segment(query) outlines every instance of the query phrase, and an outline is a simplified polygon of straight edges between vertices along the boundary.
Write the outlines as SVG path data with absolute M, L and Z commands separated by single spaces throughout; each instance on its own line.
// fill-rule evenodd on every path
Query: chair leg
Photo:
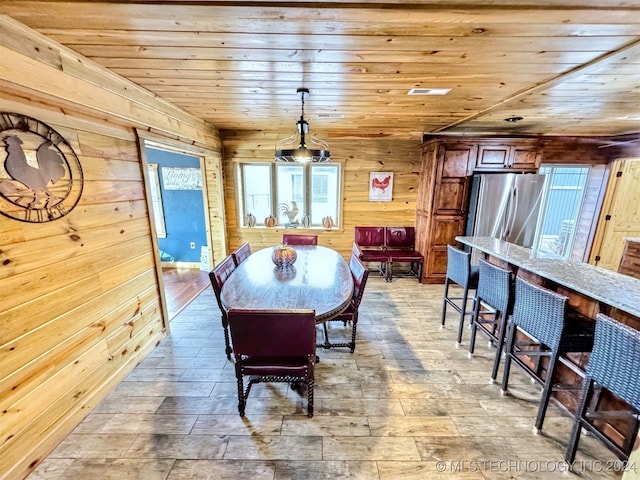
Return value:
M 501 312 L 496 312 L 496 315 L 500 314 L 500 324 L 498 332 L 498 336 L 497 349 L 491 376 L 492 382 L 495 382 L 498 373 L 501 356 L 504 349 L 505 339 L 505 330 L 507 326 L 507 315 Z
M 463 294 L 460 314 L 459 319 L 458 335 L 457 340 L 457 344 L 455 345 L 460 345 L 462 338 L 465 320 L 466 314 L 466 309 L 468 298 L 468 288 L 465 286 Z
M 580 403 L 576 412 L 575 418 L 565 457 L 565 461 L 571 466 L 574 462 L 580 437 L 582 428 L 582 420 L 586 413 L 591 397 L 590 393 L 592 390 L 593 384 L 593 380 L 590 376 L 583 379 L 583 385 Z
M 559 355 L 557 351 L 554 351 L 550 357 L 546 376 L 541 399 L 535 424 L 534 431 L 536 432 L 542 429 L 542 427 L 553 388 L 553 379 L 557 366 L 557 361 Z
M 323 328 L 325 341 L 323 346 L 326 350 L 327 349 L 331 347 L 328 336 L 328 331 L 327 322 L 323 322 Z
M 471 319 L 471 327 L 469 349 L 469 356 L 472 356 L 474 352 L 477 329 L 477 323 L 479 315 L 480 306 L 480 302 L 476 294 L 476 297 L 474 303 L 474 308 L 473 313 Z
M 447 277 L 445 280 L 444 292 L 443 297 L 443 302 L 441 320 L 441 327 L 444 327 L 445 323 L 448 300 L 449 280 Z
M 240 367 L 238 363 L 236 363 L 236 375 L 237 379 L 238 399 L 238 410 L 241 417 L 245 417 L 245 413 L 246 399 L 244 393 L 243 377 L 240 371 Z
M 503 373 L 503 377 L 501 390 L 501 394 L 503 395 L 507 394 L 508 388 L 508 382 L 513 351 L 516 333 L 516 327 L 513 322 L 509 322 L 508 324 L 506 342 L 506 351 L 505 364 Z
M 392 270 L 393 266 L 392 261 L 387 261 L 386 264 L 386 277 L 385 279 L 387 282 L 391 282 L 392 280 Z
M 388 274 L 387 271 L 387 263 L 386 261 L 384 262 L 380 262 L 379 273 L 380 271 L 380 276 L 384 276 L 386 280 Z
M 223 324 L 224 333 L 225 345 L 225 352 L 228 360 L 231 360 L 232 349 L 230 345 L 230 341 L 229 334 L 228 326 Z
M 353 316 L 355 317 L 352 320 L 352 338 L 350 346 L 350 349 L 351 353 L 354 353 L 356 345 L 356 338 L 357 320 L 357 316 Z
M 308 404 L 307 409 L 307 415 L 309 418 L 313 417 L 313 411 L 314 389 L 314 379 L 310 378 L 307 381 L 307 400 Z

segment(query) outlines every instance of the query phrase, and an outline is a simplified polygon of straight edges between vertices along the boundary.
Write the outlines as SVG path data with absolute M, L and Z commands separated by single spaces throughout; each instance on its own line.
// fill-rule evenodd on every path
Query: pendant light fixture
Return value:
M 309 133 L 309 124 L 304 118 L 304 107 L 305 95 L 309 95 L 309 90 L 306 88 L 298 88 L 297 92 L 301 97 L 301 114 L 300 118 L 297 122 L 297 131 L 292 135 L 277 142 L 275 149 L 275 161 L 284 162 L 311 162 L 322 163 L 331 161 L 328 143 L 320 139 Z M 317 148 L 308 148 L 306 141 L 309 140 L 309 145 Z

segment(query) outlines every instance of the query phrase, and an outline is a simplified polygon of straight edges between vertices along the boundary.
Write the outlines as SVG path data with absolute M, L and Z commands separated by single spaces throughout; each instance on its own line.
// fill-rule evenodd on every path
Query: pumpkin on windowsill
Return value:
M 334 221 L 331 216 L 327 216 L 322 219 L 322 223 L 325 228 L 325 229 L 329 230 L 333 228 L 334 224 Z
M 277 220 L 275 216 L 271 215 L 267 217 L 266 216 L 264 223 L 266 227 L 275 227 L 277 224 Z
M 279 268 L 285 268 L 293 266 L 297 258 L 297 252 L 291 247 L 287 245 L 281 245 L 274 248 L 272 255 L 272 260 L 275 265 Z

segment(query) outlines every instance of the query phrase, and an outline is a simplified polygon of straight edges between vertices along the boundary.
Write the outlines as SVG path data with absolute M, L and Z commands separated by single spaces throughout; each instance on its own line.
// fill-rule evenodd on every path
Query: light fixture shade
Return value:
M 292 135 L 279 141 L 276 143 L 274 160 L 282 162 L 309 162 L 322 163 L 331 161 L 328 143 L 320 139 L 309 133 L 309 124 L 304 118 L 304 96 L 309 94 L 309 90 L 305 88 L 298 88 L 297 93 L 301 94 L 301 114 L 300 118 L 297 122 L 297 131 Z M 309 144 L 306 143 L 308 138 Z

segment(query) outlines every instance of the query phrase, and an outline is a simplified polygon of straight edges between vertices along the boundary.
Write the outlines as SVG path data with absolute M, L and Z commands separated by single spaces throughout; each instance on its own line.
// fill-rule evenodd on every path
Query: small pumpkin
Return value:
M 297 252 L 291 247 L 287 245 L 283 245 L 275 247 L 272 253 L 272 260 L 275 265 L 279 268 L 285 268 L 293 266 L 297 258 Z
M 303 228 L 309 228 L 311 223 L 310 215 L 309 214 L 305 214 L 302 220 L 302 224 Z
M 275 227 L 277 224 L 277 220 L 275 216 L 271 215 L 267 217 L 266 216 L 264 223 L 266 227 Z
M 249 213 L 246 218 L 245 224 L 250 228 L 252 228 L 254 227 L 256 223 L 256 219 L 254 215 L 250 213 Z
M 334 221 L 331 216 L 327 216 L 322 219 L 322 223 L 325 228 L 329 230 L 330 229 L 334 226 Z

